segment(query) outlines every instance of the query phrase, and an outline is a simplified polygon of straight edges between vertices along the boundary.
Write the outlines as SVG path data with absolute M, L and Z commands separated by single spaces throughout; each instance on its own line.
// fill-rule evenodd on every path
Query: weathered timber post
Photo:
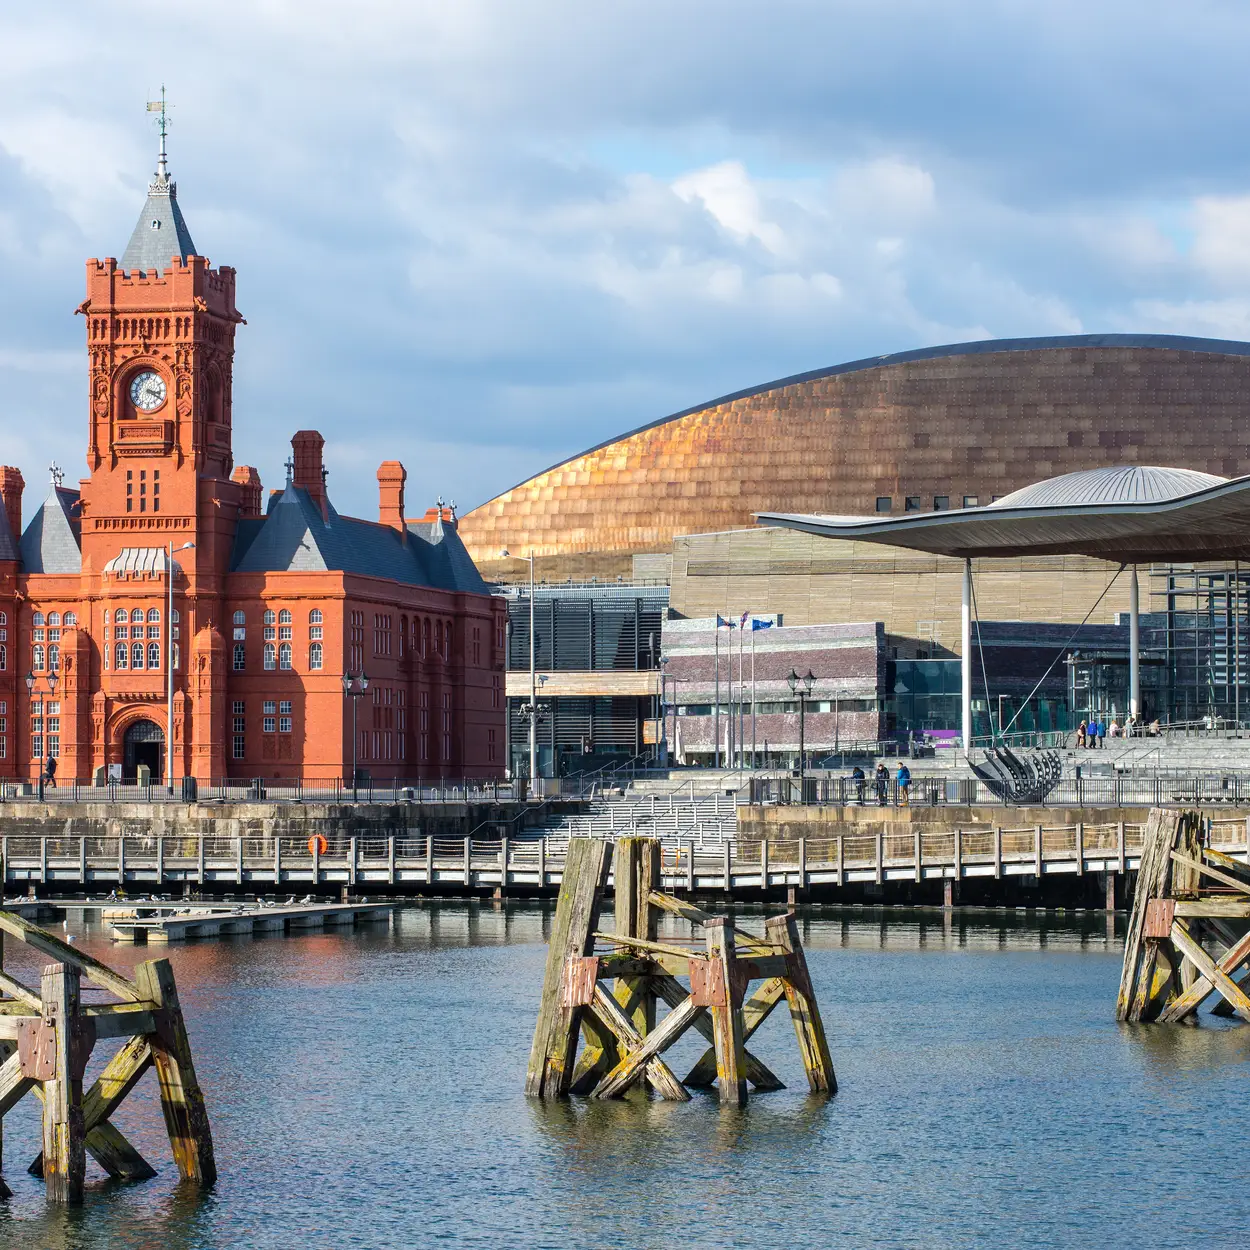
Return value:
M 136 985 L 146 998 L 155 1004 L 161 1014 L 157 1031 L 147 1037 L 159 1084 L 162 1109 L 175 1161 L 182 1178 L 205 1187 L 212 1186 L 217 1176 L 212 1138 L 202 1092 L 196 1076 L 191 1050 L 171 965 L 166 958 L 139 964 L 135 970 Z
M 47 1196 L 52 1201 L 71 1206 L 82 1205 L 85 1170 L 85 1132 L 82 1099 L 82 1077 L 94 1037 L 94 1029 L 84 1029 L 80 1010 L 81 992 L 79 968 L 57 963 L 44 967 L 41 980 L 42 1019 L 27 1026 L 27 1034 L 36 1049 L 35 1064 L 44 1071 L 43 1142 L 43 1171 Z M 51 1065 L 46 1064 L 51 1050 Z
M 709 969 L 707 992 L 709 1013 L 712 1019 L 718 1091 L 722 1105 L 744 1106 L 746 1102 L 745 1052 L 741 1008 L 742 1004 L 741 985 L 738 975 L 733 928 L 724 917 L 709 917 L 705 923 Z
M 786 968 L 785 993 L 811 1092 L 837 1093 L 837 1084 L 826 1036 L 798 931 L 796 916 L 792 912 L 766 921 L 766 936 L 785 952 Z
M 564 988 L 566 964 L 571 957 L 582 958 L 592 955 L 595 931 L 610 863 L 611 844 L 597 839 L 573 838 L 569 843 L 563 870 L 563 881 L 551 934 L 538 1018 L 527 1071 L 526 1094 L 537 1097 L 562 1097 L 570 1092 L 582 1008 Z

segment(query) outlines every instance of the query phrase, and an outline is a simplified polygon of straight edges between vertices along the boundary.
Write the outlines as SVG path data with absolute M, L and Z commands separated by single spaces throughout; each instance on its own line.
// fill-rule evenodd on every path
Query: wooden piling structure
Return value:
M 42 1150 L 27 1170 L 44 1180 L 48 1200 L 71 1207 L 82 1204 L 86 1154 L 90 1154 L 113 1178 L 132 1181 L 153 1177 L 156 1173 L 110 1119 L 149 1067 L 155 1066 L 174 1159 L 183 1179 L 206 1187 L 216 1179 L 212 1139 L 171 966 L 166 959 L 139 964 L 133 982 L 63 940 L 11 913 L 0 911 L 0 932 L 55 961 L 43 968 L 39 993 L 0 970 L 0 1134 L 4 1116 L 26 1093 L 33 1092 L 42 1102 Z M 84 1093 L 85 1073 L 97 1039 L 129 1038 Z M 112 994 L 116 1001 L 83 1006 L 81 978 Z M 0 1180 L 0 1198 L 12 1193 Z
M 612 844 L 588 837 L 571 839 L 551 937 L 526 1083 L 527 1095 L 548 1098 L 577 1094 L 602 1099 L 619 1097 L 643 1082 L 664 1099 L 688 1101 L 690 1088 L 717 1087 L 721 1104 L 740 1107 L 746 1103 L 748 1083 L 758 1091 L 785 1087 L 746 1044 L 779 1002 L 787 1001 L 811 1091 L 832 1094 L 837 1087 L 828 1045 L 793 912 L 768 919 L 764 936 L 737 929 L 728 921 L 659 890 L 662 854 L 657 838 L 629 837 L 617 840 L 611 866 L 615 893 L 615 932 L 598 930 Z M 691 1028 L 711 1044 L 682 1081 L 665 1062 L 663 1054 Z M 694 944 L 658 941 L 659 917 L 666 912 L 703 927 L 703 940 Z M 661 999 L 670 1010 L 657 1024 L 656 1006 Z M 746 995 L 752 981 L 762 982 L 750 997 Z
M 1199 812 L 1153 809 L 1145 828 L 1137 882 L 1128 926 L 1116 1014 L 1119 1021 L 1176 1023 L 1192 1015 L 1213 992 L 1221 997 L 1215 1011 L 1250 1019 L 1250 972 L 1235 979 L 1250 958 L 1250 866 L 1206 847 L 1206 825 Z

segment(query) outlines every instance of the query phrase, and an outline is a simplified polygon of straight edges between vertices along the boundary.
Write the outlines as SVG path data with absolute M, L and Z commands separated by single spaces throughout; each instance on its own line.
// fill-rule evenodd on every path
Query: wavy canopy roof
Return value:
M 1230 480 L 1191 470 L 1151 467 L 1125 466 L 1075 472 L 1030 485 L 983 507 L 891 517 L 841 517 L 763 512 L 758 515 L 759 524 L 774 525 L 827 537 L 863 541 L 961 558 L 1012 557 L 1034 554 L 1078 554 L 1127 564 L 1250 557 L 1250 476 Z

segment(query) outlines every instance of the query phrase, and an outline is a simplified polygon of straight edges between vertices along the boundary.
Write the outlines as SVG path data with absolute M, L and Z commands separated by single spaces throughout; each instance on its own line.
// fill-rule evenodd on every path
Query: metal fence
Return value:
M 489 803 L 515 801 L 525 796 L 523 782 L 450 780 L 433 783 L 413 783 L 398 779 L 362 782 L 355 787 L 341 780 L 321 781 L 254 778 L 204 782 L 179 779 L 173 788 L 157 783 L 142 785 L 132 782 L 110 781 L 102 786 L 74 780 L 40 786 L 33 781 L 0 783 L 0 803 L 39 798 L 52 802 L 152 803 L 221 802 L 311 802 L 385 804 L 410 803 Z
M 948 805 L 1012 806 L 994 795 L 985 784 L 973 778 L 915 777 L 905 793 L 894 778 L 880 788 L 871 775 L 861 784 L 848 777 L 807 777 L 801 784 L 798 778 L 751 778 L 749 785 L 749 801 L 755 804 L 809 804 L 931 807 Z M 1250 803 L 1250 774 L 1213 773 L 1195 774 L 1160 770 L 1156 773 L 1064 778 L 1040 803 L 1029 803 L 1022 806 L 1086 807 L 1160 806 L 1172 804 Z

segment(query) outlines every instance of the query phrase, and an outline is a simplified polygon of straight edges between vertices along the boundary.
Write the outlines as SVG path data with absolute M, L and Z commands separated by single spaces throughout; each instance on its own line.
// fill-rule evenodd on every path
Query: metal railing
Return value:
M 752 778 L 750 785 L 750 803 L 770 805 L 838 805 L 934 807 L 947 806 L 1016 806 L 996 797 L 984 783 L 972 777 L 914 777 L 906 794 L 893 777 L 881 789 L 871 775 L 861 784 L 848 777 L 806 777 L 801 794 L 798 777 Z M 1213 772 L 1199 774 L 1178 771 L 1158 770 L 1149 773 L 1063 778 L 1043 800 L 1022 806 L 1063 807 L 1109 807 L 1164 806 L 1176 804 L 1250 803 L 1250 774 Z
M 43 783 L 43 799 L 49 802 L 159 803 L 214 802 L 310 802 L 384 804 L 409 803 L 487 803 L 517 801 L 522 787 L 516 782 L 489 780 L 449 780 L 434 782 L 410 782 L 398 778 L 360 781 L 355 788 L 347 780 L 303 781 L 297 779 L 235 778 L 202 782 L 185 788 L 180 777 L 172 790 L 157 781 L 143 786 L 131 781 L 109 781 L 103 785 L 74 780 L 59 780 L 54 784 Z M 0 781 L 0 803 L 36 799 L 39 795 L 38 783 L 20 779 Z
M 283 889 L 344 885 L 359 892 L 405 885 L 477 889 L 515 885 L 559 885 L 568 839 L 447 839 L 398 831 L 380 836 L 300 839 L 287 837 L 37 837 L 18 835 L 0 837 L 0 885 L 104 888 L 139 891 L 209 885 Z M 762 839 L 731 838 L 713 847 L 700 847 L 691 837 L 662 838 L 665 888 L 737 888 L 980 876 L 1131 871 L 1144 838 L 1142 824 L 1119 821 L 1008 826 L 982 823 L 952 829 L 888 828 L 809 838 Z M 1247 850 L 1247 820 L 1207 817 L 1205 838 L 1209 846 L 1243 858 Z

